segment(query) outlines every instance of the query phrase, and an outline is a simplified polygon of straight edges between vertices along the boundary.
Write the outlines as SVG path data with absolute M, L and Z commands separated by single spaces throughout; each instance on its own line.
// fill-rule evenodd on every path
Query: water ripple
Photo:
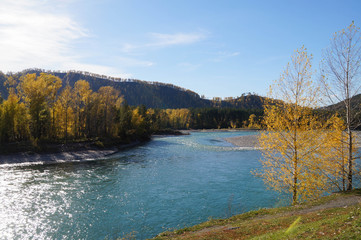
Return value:
M 0 170 L 0 225 L 1 239 L 113 239 L 135 231 L 137 239 L 149 238 L 167 229 L 184 227 L 204 221 L 211 217 L 225 217 L 228 213 L 230 197 L 232 196 L 232 214 L 260 207 L 271 206 L 277 202 L 277 196 L 266 191 L 261 180 L 252 177 L 249 171 L 259 165 L 258 160 L 261 156 L 259 152 L 232 146 L 222 139 L 244 133 L 233 133 L 195 133 L 189 136 L 156 138 L 148 144 L 113 155 L 111 159 L 81 163 L 68 163 L 48 165 L 1 165 Z

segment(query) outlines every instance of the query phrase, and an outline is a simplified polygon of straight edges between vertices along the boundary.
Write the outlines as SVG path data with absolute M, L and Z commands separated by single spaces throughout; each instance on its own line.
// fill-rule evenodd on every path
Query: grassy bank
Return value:
M 296 206 L 267 209 L 261 209 L 256 211 L 252 211 L 226 219 L 211 220 L 192 227 L 162 233 L 153 239 L 159 240 L 164 239 L 267 239 L 360 239 L 361 235 L 361 189 L 346 193 L 336 193 L 316 201 L 311 202 Z

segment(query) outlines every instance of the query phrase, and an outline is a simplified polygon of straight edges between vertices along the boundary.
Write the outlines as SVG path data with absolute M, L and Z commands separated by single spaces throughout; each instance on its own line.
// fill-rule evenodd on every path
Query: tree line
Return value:
M 101 87 L 96 93 L 91 90 L 88 82 L 83 80 L 78 80 L 72 88 L 68 84 L 60 91 L 63 82 L 57 77 L 53 75 L 45 73 L 39 75 L 29 74 L 21 77 L 19 84 L 10 76 L 5 83 L 9 91 L 9 95 L 7 99 L 2 101 L 0 107 L 0 142 L 14 142 L 30 140 L 34 143 L 40 140 L 61 140 L 66 142 L 70 140 L 79 139 L 89 139 L 97 137 L 116 138 L 126 142 L 136 138 L 144 139 L 149 137 L 149 129 L 146 123 L 146 110 L 141 107 L 135 107 L 131 108 L 125 104 L 123 99 L 117 90 L 109 86 Z
M 79 79 L 72 88 L 68 83 L 64 86 L 60 78 L 49 73 L 36 73 L 23 75 L 18 80 L 9 75 L 4 83 L 9 94 L 7 99 L 0 99 L 0 143 L 31 141 L 34 145 L 41 141 L 56 141 L 65 142 L 98 138 L 110 138 L 124 143 L 132 141 L 149 139 L 151 134 L 163 131 L 165 129 L 236 128 L 248 126 L 250 114 L 253 124 L 255 119 L 263 115 L 261 110 L 247 110 L 228 108 L 203 108 L 181 109 L 147 109 L 144 105 L 138 106 L 129 106 L 121 95 L 119 91 L 110 86 L 104 86 L 95 91 L 91 89 L 89 82 Z

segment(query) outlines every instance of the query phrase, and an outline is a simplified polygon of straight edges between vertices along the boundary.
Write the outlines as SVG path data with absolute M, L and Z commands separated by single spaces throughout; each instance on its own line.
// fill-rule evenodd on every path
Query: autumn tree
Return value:
M 173 129 L 184 129 L 188 128 L 189 124 L 190 112 L 188 109 L 167 109 L 166 112 L 168 117 L 168 121 L 169 121 Z
M 130 140 L 129 138 L 130 132 L 129 132 L 132 128 L 132 113 L 130 108 L 128 104 L 126 102 L 124 103 L 118 107 L 117 118 L 117 129 L 118 133 L 117 134 L 122 140 L 126 142 Z
M 56 119 L 55 118 L 55 111 L 54 107 L 56 100 L 58 92 L 62 85 L 62 82 L 60 78 L 50 74 L 46 74 L 42 73 L 39 78 L 43 80 L 46 84 L 47 87 L 46 92 L 47 97 L 46 95 L 47 102 L 51 112 L 51 132 L 50 134 L 53 138 L 56 134 L 55 123 Z
M 323 154 L 321 157 L 326 160 L 322 163 L 322 168 L 318 169 L 327 177 L 328 183 L 330 188 L 339 190 L 340 191 L 346 191 L 347 187 L 348 180 L 348 136 L 346 130 L 346 125 L 344 121 L 338 114 L 335 114 L 327 120 L 323 134 L 324 138 L 324 147 L 328 150 L 322 152 Z M 357 149 L 353 148 L 353 153 L 354 155 Z
M 153 130 L 151 126 L 152 122 L 150 116 L 156 116 L 155 110 L 152 114 L 145 106 L 133 107 L 128 106 L 122 97 L 119 97 L 119 91 L 109 86 L 102 87 L 96 92 L 92 92 L 90 85 L 87 81 L 80 80 L 75 83 L 73 88 L 68 84 L 59 92 L 62 83 L 60 79 L 50 74 L 40 73 L 40 75 L 34 74 L 29 74 L 18 77 L 9 77 L 0 74 L 1 83 L 6 86 L 8 98 L 0 101 L 0 142 L 13 142 L 25 140 L 30 140 L 37 144 L 39 140 L 55 140 L 64 139 L 66 143 L 70 138 L 75 139 L 91 138 L 96 137 L 112 138 L 114 140 L 127 142 L 136 139 L 147 139 Z
M 262 170 L 256 173 L 263 178 L 264 182 L 273 189 L 290 193 L 292 196 L 292 203 L 297 204 L 298 202 L 319 196 L 323 191 L 325 184 L 325 176 L 318 169 L 323 161 L 319 158 L 321 151 L 325 150 L 322 145 L 322 141 L 320 141 L 321 125 L 313 113 L 312 108 L 318 103 L 316 99 L 318 88 L 313 85 L 311 78 L 312 73 L 311 64 L 312 57 L 307 54 L 306 49 L 303 47 L 296 51 L 280 78 L 271 91 L 271 97 L 283 100 L 281 101 L 272 101 L 271 98 L 266 101 L 264 108 L 264 123 L 267 131 L 263 132 L 260 137 L 260 145 L 262 149 L 263 157 L 261 160 L 263 166 Z
M 4 131 L 3 132 L 3 138 L 7 141 L 17 141 L 22 140 L 28 137 L 28 117 L 24 103 L 20 102 L 18 97 L 13 90 L 11 90 L 7 100 L 4 101 L 2 105 L 2 118 Z
M 354 137 L 352 130 L 361 125 L 358 121 L 360 113 L 356 111 L 357 105 L 352 105 L 351 101 L 353 97 L 359 94 L 361 86 L 360 76 L 361 72 L 360 63 L 361 65 L 361 35 L 359 30 L 352 21 L 352 24 L 346 28 L 334 34 L 329 46 L 324 53 L 324 59 L 321 67 L 322 74 L 321 81 L 324 87 L 326 95 L 331 102 L 342 102 L 345 110 L 343 113 L 345 119 L 347 139 L 347 147 L 348 151 L 347 160 L 347 167 L 348 171 L 347 182 L 347 190 L 352 190 L 353 186 L 353 172 L 355 159 L 354 142 Z
M 32 136 L 39 139 L 45 135 L 49 137 L 49 131 L 51 123 L 51 117 L 50 111 L 53 106 L 55 97 L 59 87 L 60 87 L 59 83 L 62 81 L 58 78 L 50 74 L 42 73 L 38 76 L 35 74 L 28 74 L 20 79 L 20 83 L 18 89 L 20 95 L 26 104 L 29 110 Z
M 133 134 L 138 138 L 145 139 L 149 137 L 150 124 L 148 116 L 146 106 L 145 108 L 144 104 L 133 109 L 132 114 L 131 122 Z
M 71 88 L 68 84 L 63 90 L 59 96 L 57 102 L 56 106 L 58 115 L 59 123 L 63 126 L 59 129 L 63 129 L 65 142 L 67 142 L 69 133 L 70 126 L 71 126 L 73 121 L 72 118 L 73 114 L 73 110 L 72 105 L 73 105 L 72 90 Z
M 89 111 L 89 116 L 90 116 L 88 124 L 87 132 L 87 136 L 90 137 L 94 137 L 99 136 L 101 135 L 102 123 L 103 115 L 101 111 L 101 101 L 98 93 L 97 92 L 93 92 L 90 96 Z
M 92 91 L 88 82 L 84 80 L 78 80 L 74 85 L 74 87 L 72 91 L 72 95 L 74 108 L 74 115 L 75 113 L 74 120 L 75 135 L 76 137 L 85 136 L 86 134 L 86 130 L 88 127 L 90 120 L 90 108 L 89 110 Z
M 249 117 L 248 124 L 248 128 L 260 128 L 259 124 L 258 123 L 257 116 L 255 114 L 251 114 Z
M 9 78 L 8 76 L 4 82 L 4 85 L 6 88 L 9 94 L 10 94 L 10 92 L 16 93 L 15 92 L 15 90 L 17 83 L 14 77 L 13 76 L 9 76 Z
M 112 123 L 114 120 L 116 116 L 116 104 L 117 100 L 119 97 L 119 91 L 110 86 L 104 86 L 106 87 L 102 87 L 98 90 L 99 98 L 100 98 L 101 110 L 103 114 L 102 127 L 103 125 L 103 132 L 104 136 L 108 136 L 112 131 L 111 132 Z

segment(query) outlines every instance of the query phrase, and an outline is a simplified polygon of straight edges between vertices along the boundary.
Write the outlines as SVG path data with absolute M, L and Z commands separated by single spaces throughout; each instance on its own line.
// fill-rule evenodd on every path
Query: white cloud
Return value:
M 82 63 L 76 62 L 68 62 L 70 63 L 66 63 L 63 65 L 64 69 L 68 70 L 85 71 L 92 73 L 114 77 L 127 78 L 133 78 L 132 74 L 120 72 L 119 69 L 112 67 L 99 65 Z
M 10 71 L 20 71 L 27 68 L 40 68 L 54 70 L 80 70 L 109 75 L 113 74 L 119 77 L 129 77 L 129 74 L 123 74 L 111 67 L 93 64 L 85 64 L 80 60 L 85 57 L 76 53 L 75 43 L 89 37 L 86 29 L 81 26 L 62 10 L 66 9 L 66 5 L 70 4 L 75 0 L 65 0 L 57 2 L 42 0 L 0 0 L 0 70 L 5 72 Z
M 140 44 L 131 44 L 127 43 L 123 45 L 123 51 L 128 52 L 132 51 L 132 50 L 148 48 L 161 48 L 171 46 L 192 44 L 203 40 L 208 36 L 203 32 L 199 32 L 201 33 L 179 33 L 173 34 L 155 33 L 151 33 L 149 34 L 149 38 L 150 38 L 148 43 Z
M 155 39 L 153 43 L 147 44 L 150 46 L 159 46 L 163 47 L 164 46 L 177 45 L 190 44 L 203 40 L 206 36 L 202 33 L 195 33 L 189 34 L 183 33 L 171 34 L 151 33 L 152 38 Z
M 150 61 L 139 60 L 134 58 L 124 57 L 118 57 L 117 59 L 117 63 L 122 67 L 150 67 L 154 65 L 155 65 L 155 63 Z
M 86 36 L 85 30 L 79 26 L 67 16 L 49 13 L 45 3 L 38 1 L 13 1 L 5 0 L 0 3 L 0 50 L 1 54 L 0 63 L 1 67 L 7 70 L 19 70 L 30 65 L 33 67 L 48 66 L 57 62 L 61 62 L 69 60 L 67 56 L 69 50 L 69 46 L 72 41 Z
M 179 63 L 178 65 L 183 71 L 190 72 L 194 71 L 200 68 L 198 67 L 201 67 L 201 64 L 194 64 L 186 62 L 181 62 L 183 63 Z
M 218 52 L 216 55 L 216 57 L 211 59 L 211 61 L 216 62 L 221 62 L 229 58 L 235 57 L 241 54 L 238 52 Z

